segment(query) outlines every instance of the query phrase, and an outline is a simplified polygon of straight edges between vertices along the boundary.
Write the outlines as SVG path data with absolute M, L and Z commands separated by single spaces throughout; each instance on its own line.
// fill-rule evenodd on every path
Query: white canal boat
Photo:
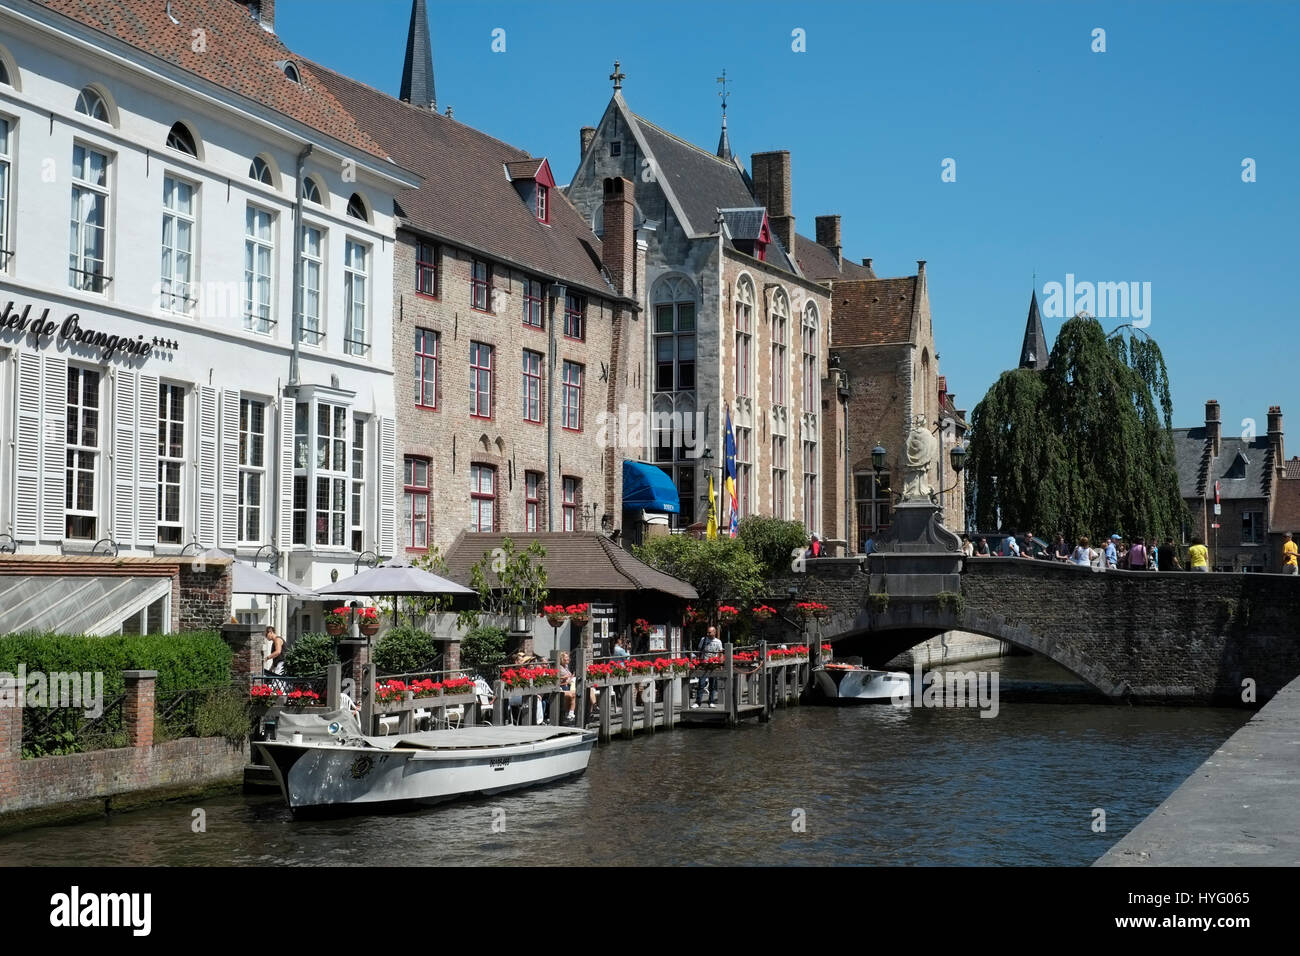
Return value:
M 470 727 L 374 737 L 362 735 L 354 717 L 340 710 L 322 715 L 282 714 L 276 740 L 254 742 L 262 762 L 269 766 L 289 807 L 295 813 L 354 810 L 372 811 L 433 804 L 463 797 L 492 794 L 552 782 L 585 772 L 597 736 L 579 728 L 543 726 Z
M 829 703 L 841 704 L 858 703 L 889 703 L 898 698 L 911 699 L 911 677 L 908 673 L 877 670 L 853 664 L 833 662 L 814 672 L 814 686 L 815 694 Z

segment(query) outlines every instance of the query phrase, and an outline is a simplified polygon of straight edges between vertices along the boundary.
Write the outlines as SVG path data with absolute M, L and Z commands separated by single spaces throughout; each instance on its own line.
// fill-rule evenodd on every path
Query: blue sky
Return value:
M 549 160 L 559 181 L 567 182 L 578 162 L 578 129 L 597 122 L 610 96 L 612 61 L 622 61 L 625 97 L 636 112 L 700 146 L 716 147 L 720 110 L 715 79 L 725 67 L 733 92 L 728 115 L 731 142 L 738 155 L 786 147 L 792 151 L 794 211 L 799 232 L 812 236 L 815 215 L 840 213 L 847 257 L 872 257 L 881 276 L 911 274 L 925 258 L 941 366 L 961 406 L 972 408 L 1001 371 L 1017 363 L 1034 272 L 1039 292 L 1050 282 L 1150 282 L 1149 332 L 1163 349 L 1173 382 L 1175 425 L 1197 425 L 1207 397 L 1221 400 L 1226 431 L 1250 417 L 1263 429 L 1267 406 L 1280 403 L 1300 436 L 1300 334 L 1295 324 L 1300 190 L 1296 49 L 1300 42 L 1300 4 L 1282 2 L 1196 3 L 871 3 L 655 2 L 453 3 L 430 0 L 438 104 L 454 106 L 456 118 Z M 392 94 L 398 93 L 410 0 L 278 0 L 276 30 L 293 50 Z M 941 182 L 942 162 L 955 159 L 956 182 Z M 1256 163 L 1256 182 L 1242 182 L 1242 161 Z M 505 53 L 491 52 L 496 28 L 505 29 Z M 1097 27 L 1105 29 L 1105 53 L 1091 51 Z M 1050 346 L 1063 319 L 1044 319 Z M 795 29 L 804 30 L 806 52 L 792 51 Z

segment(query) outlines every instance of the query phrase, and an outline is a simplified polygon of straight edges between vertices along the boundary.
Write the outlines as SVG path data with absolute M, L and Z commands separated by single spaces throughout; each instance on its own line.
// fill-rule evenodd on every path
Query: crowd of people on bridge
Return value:
M 1090 568 L 1096 571 L 1118 570 L 1210 572 L 1209 550 L 1200 536 L 1194 536 L 1185 552 L 1171 535 L 1162 543 L 1153 535 L 1128 540 L 1116 532 L 1102 542 L 1092 542 L 1088 536 L 1080 536 L 1072 546 L 1062 532 L 1056 535 L 1054 544 L 1049 545 L 1029 531 L 1005 535 L 996 548 L 991 548 L 986 535 L 962 535 L 962 552 L 969 557 L 1013 557 L 1049 560 Z M 1300 554 L 1292 534 L 1288 533 L 1283 541 L 1282 573 L 1300 576 Z

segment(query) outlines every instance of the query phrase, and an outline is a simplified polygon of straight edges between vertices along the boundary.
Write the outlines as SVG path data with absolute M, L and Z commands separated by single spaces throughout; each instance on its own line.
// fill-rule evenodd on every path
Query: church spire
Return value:
M 732 154 L 727 129 L 727 119 L 726 114 L 728 93 L 726 87 L 726 73 L 725 68 L 717 81 L 723 88 L 719 95 L 722 100 L 722 127 L 717 152 L 718 157 L 725 160 L 731 160 Z
M 1032 293 L 1019 367 L 1041 371 L 1047 367 L 1048 352 L 1036 298 L 1036 289 Z
M 425 0 L 413 0 L 399 99 L 419 107 L 436 111 L 436 97 L 430 35 Z

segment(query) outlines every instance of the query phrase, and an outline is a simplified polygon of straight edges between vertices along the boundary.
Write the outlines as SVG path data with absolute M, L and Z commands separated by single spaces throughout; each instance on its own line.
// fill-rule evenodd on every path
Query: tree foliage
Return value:
M 692 584 L 700 596 L 700 606 L 706 608 L 725 602 L 746 603 L 752 600 L 762 587 L 763 573 L 759 563 L 739 538 L 698 539 L 685 535 L 670 535 L 651 538 L 636 550 L 636 556 L 650 566 Z
M 1071 539 L 1082 534 L 1099 535 L 1118 531 L 1126 536 L 1170 535 L 1182 528 L 1183 508 L 1178 486 L 1171 429 L 1172 413 L 1168 376 L 1158 344 L 1142 331 L 1126 325 L 1107 336 L 1096 319 L 1081 314 L 1063 324 L 1044 372 L 1020 369 L 1004 373 L 972 412 L 968 469 L 968 511 L 981 529 L 1062 531 Z
M 738 530 L 738 539 L 760 564 L 763 575 L 768 578 L 790 569 L 792 557 L 796 549 L 803 550 L 810 542 L 809 534 L 802 523 L 755 515 L 741 519 Z

